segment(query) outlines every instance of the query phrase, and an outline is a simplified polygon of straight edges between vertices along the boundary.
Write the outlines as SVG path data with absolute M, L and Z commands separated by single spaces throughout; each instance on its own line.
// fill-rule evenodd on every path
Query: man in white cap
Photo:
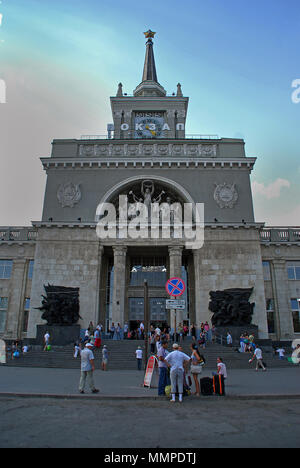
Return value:
M 185 363 L 190 362 L 190 357 L 184 353 L 178 350 L 179 346 L 176 342 L 173 345 L 173 351 L 165 357 L 165 361 L 171 369 L 170 373 L 171 383 L 171 391 L 172 397 L 171 402 L 175 402 L 175 395 L 177 391 L 177 387 L 178 385 L 179 402 L 182 402 L 183 392 L 183 385 L 184 367 Z
M 87 343 L 84 349 L 81 353 L 81 375 L 79 387 L 79 392 L 84 395 L 84 391 L 86 380 L 87 378 L 92 393 L 97 393 L 100 391 L 95 388 L 93 376 L 93 372 L 95 371 L 94 356 L 92 350 L 93 346 L 91 343 Z

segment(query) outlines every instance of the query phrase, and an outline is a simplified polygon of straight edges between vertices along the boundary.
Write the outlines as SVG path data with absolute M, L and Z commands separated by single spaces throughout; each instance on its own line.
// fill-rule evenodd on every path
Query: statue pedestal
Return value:
M 259 338 L 258 335 L 258 326 L 256 325 L 245 325 L 243 326 L 228 326 L 216 327 L 216 330 L 217 334 L 224 336 L 222 337 L 227 337 L 227 332 L 230 332 L 231 335 L 233 340 L 233 346 L 239 346 L 240 338 L 241 334 L 248 333 L 248 335 L 253 335 L 255 339 L 254 342 Z
M 55 325 L 37 325 L 37 329 L 36 344 L 39 345 L 44 345 L 44 335 L 48 332 L 50 336 L 50 344 L 53 346 L 64 346 L 72 344 L 79 340 L 80 336 L 80 325 L 63 326 Z

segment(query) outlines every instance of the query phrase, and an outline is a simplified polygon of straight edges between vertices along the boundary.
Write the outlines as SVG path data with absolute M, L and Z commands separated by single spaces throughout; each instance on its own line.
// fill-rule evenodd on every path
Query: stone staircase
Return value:
M 19 359 L 12 359 L 9 355 L 6 366 L 24 367 L 53 368 L 80 369 L 80 358 L 74 359 L 73 355 L 74 351 L 73 346 L 58 347 L 54 347 L 48 352 L 44 352 L 40 346 L 33 346 L 29 353 L 21 356 Z M 106 344 L 109 352 L 109 363 L 108 368 L 111 370 L 136 370 L 137 366 L 135 356 L 135 352 L 138 346 L 144 347 L 144 341 L 126 340 L 119 341 L 113 340 L 104 340 L 101 344 Z M 226 347 L 219 344 L 210 344 L 205 350 L 201 349 L 201 354 L 205 355 L 206 363 L 205 369 L 216 369 L 217 356 L 222 358 L 228 369 L 246 369 L 255 368 L 255 363 L 249 364 L 251 353 L 239 353 L 233 348 Z M 274 353 L 265 351 L 263 355 L 263 358 L 269 368 L 284 368 L 293 366 L 294 365 L 286 360 L 281 361 Z M 182 342 L 183 351 L 189 355 L 191 354 L 190 346 L 191 342 L 189 338 Z M 94 350 L 96 366 L 98 369 L 101 365 L 101 350 Z M 172 348 L 172 342 L 169 346 L 169 352 Z

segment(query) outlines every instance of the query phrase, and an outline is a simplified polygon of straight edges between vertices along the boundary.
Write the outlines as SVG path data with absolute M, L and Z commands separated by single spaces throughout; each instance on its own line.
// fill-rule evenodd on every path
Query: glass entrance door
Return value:
M 149 298 L 149 306 L 150 324 L 155 325 L 161 326 L 165 327 L 168 322 L 168 311 L 166 308 L 166 298 Z M 138 322 L 142 322 L 144 319 L 144 298 L 129 298 L 129 321 L 133 329 Z

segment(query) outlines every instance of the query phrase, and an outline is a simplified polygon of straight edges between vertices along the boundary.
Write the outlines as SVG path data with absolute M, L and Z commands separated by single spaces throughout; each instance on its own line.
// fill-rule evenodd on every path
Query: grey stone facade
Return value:
M 0 228 L 0 260 L 13 260 L 13 268 L 10 278 L 0 280 L 0 297 L 8 298 L 5 326 L 0 335 L 5 338 L 35 338 L 37 325 L 42 323 L 39 308 L 44 284 L 53 284 L 80 288 L 81 326 L 86 327 L 90 321 L 107 325 L 112 322 L 123 324 L 133 318 L 132 300 L 143 299 L 143 288 L 131 281 L 132 266 L 138 256 L 151 259 L 153 269 L 157 258 L 165 265 L 166 277 L 181 276 L 183 266 L 188 279 L 187 302 L 186 311 L 176 311 L 176 322 L 201 323 L 211 318 L 208 306 L 210 291 L 231 288 L 255 288 L 250 301 L 256 303 L 253 321 L 258 326 L 260 338 L 290 339 L 296 337 L 291 310 L 291 298 L 300 298 L 300 280 L 288 280 L 287 267 L 290 262 L 300 262 L 300 229 L 266 229 L 254 219 L 250 175 L 256 160 L 245 155 L 244 140 L 212 137 L 187 138 L 184 131 L 189 98 L 183 97 L 180 84 L 176 95 L 169 96 L 155 79 L 141 81 L 132 96 L 124 96 L 120 83 L 116 97 L 110 98 L 114 123 L 114 138 L 102 139 L 95 137 L 78 140 L 53 140 L 51 157 L 41 159 L 47 178 L 42 219 L 33 223 L 32 228 Z M 137 192 L 144 181 L 151 181 L 154 187 L 176 202 L 204 204 L 204 247 L 195 250 L 188 248 L 184 238 L 154 239 L 98 239 L 96 232 L 96 211 L 100 202 L 116 202 L 118 196 Z M 159 284 L 149 288 L 150 300 L 163 301 L 168 297 L 163 285 Z M 274 330 L 269 331 L 266 304 L 267 299 L 273 300 Z M 31 305 L 28 325 L 24 331 L 24 305 L 26 298 L 30 298 Z M 145 61 L 144 76 L 157 77 L 149 61 L 149 49 Z M 166 313 L 166 321 L 173 327 L 175 322 L 175 311 Z M 30 260 L 34 260 L 33 278 L 28 280 L 28 265 Z M 269 276 L 264 278 L 263 262 L 268 262 Z M 161 126 L 159 131 L 151 131 L 153 121 Z M 138 129 L 147 128 L 148 136 Z

